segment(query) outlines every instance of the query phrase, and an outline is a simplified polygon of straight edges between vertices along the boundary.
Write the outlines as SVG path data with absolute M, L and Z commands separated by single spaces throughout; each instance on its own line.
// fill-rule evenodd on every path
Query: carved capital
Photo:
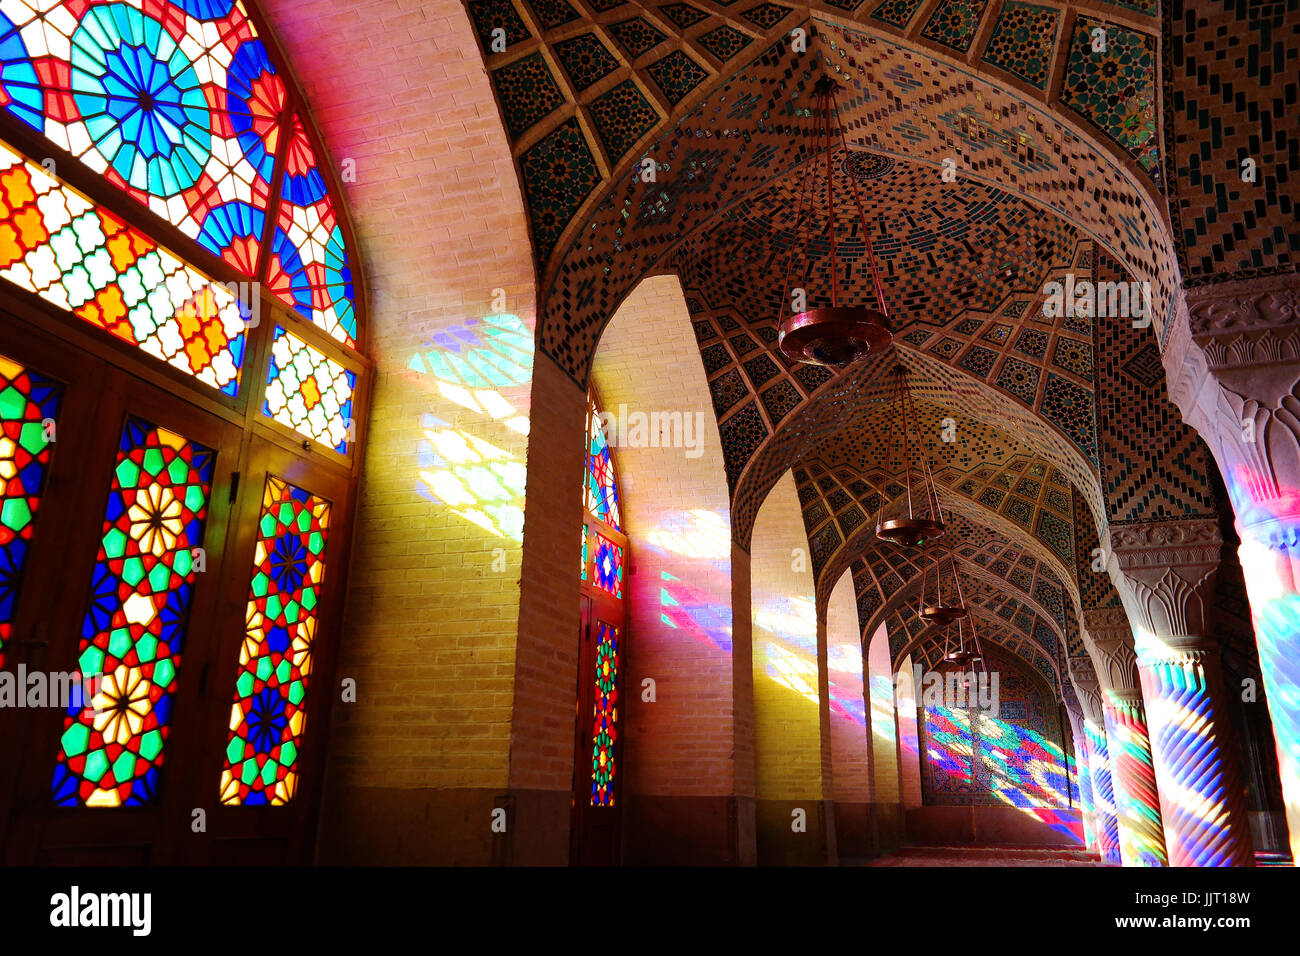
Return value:
M 1195 518 L 1181 520 L 1110 525 L 1109 532 L 1111 548 L 1122 570 L 1157 567 L 1209 565 L 1218 566 L 1222 542 L 1216 518 Z
M 1179 636 L 1167 636 L 1156 642 L 1144 642 L 1138 649 L 1140 665 L 1147 667 L 1170 664 L 1183 665 L 1198 664 L 1203 666 L 1212 665 L 1218 660 L 1218 644 L 1214 638 L 1200 635 L 1183 635 Z
M 1271 340 L 1264 348 L 1272 352 L 1284 349 L 1283 343 L 1296 341 L 1295 333 L 1300 326 L 1300 279 L 1294 273 L 1219 283 L 1185 290 L 1191 334 L 1203 348 L 1209 342 L 1222 343 L 1225 355 L 1241 339 Z M 1255 346 L 1247 345 L 1238 348 L 1238 354 L 1250 360 L 1248 352 Z M 1210 358 L 1212 368 L 1216 362 Z M 1286 359 L 1265 359 L 1271 361 Z
M 1143 637 L 1169 638 L 1209 633 L 1208 611 L 1212 604 L 1222 542 L 1216 519 L 1205 518 L 1112 526 L 1109 533 L 1112 550 L 1136 602 L 1134 623 L 1147 633 Z
M 1071 656 L 1068 660 L 1068 670 L 1080 706 L 1086 719 L 1099 729 L 1104 727 L 1104 716 L 1102 708 L 1100 685 L 1091 658 L 1087 656 Z
M 1136 651 L 1132 634 L 1122 608 L 1087 609 L 1084 613 L 1086 642 L 1090 649 L 1101 688 L 1110 693 L 1125 693 L 1140 689 Z

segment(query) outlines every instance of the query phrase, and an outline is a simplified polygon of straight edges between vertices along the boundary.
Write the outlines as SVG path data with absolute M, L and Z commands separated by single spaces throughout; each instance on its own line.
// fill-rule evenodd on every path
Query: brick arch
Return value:
M 1031 666 L 1040 667 L 1042 660 L 1050 663 L 1052 673 L 1060 675 L 1060 664 L 1068 643 L 1064 623 L 1058 612 L 1041 604 L 1036 581 L 1026 590 L 1005 573 L 998 574 L 965 557 L 958 557 L 958 567 L 967 604 L 985 619 L 999 627 L 1013 627 L 1020 635 L 1027 653 L 1021 654 Z M 885 621 L 893 620 L 913 639 L 942 632 L 924 624 L 914 615 L 921 583 L 919 571 L 911 565 L 912 573 L 888 593 L 884 593 L 881 580 L 870 567 L 867 559 L 859 559 L 850 566 L 858 602 L 860 624 L 864 641 Z M 896 649 L 892 654 L 896 661 L 900 656 Z
M 1021 629 L 1008 625 L 993 613 L 978 606 L 972 612 L 978 620 L 979 636 L 982 646 L 986 641 L 1008 652 L 1051 685 L 1059 697 L 1062 680 L 1059 664 L 1048 656 L 1046 650 Z M 936 664 L 943 647 L 943 629 L 928 627 L 915 635 L 909 635 L 898 652 L 893 654 L 893 665 L 896 670 L 904 659 L 911 656 L 915 662 L 930 665 Z
M 778 43 L 709 91 L 709 97 L 637 152 L 659 162 L 661 178 L 648 190 L 630 165 L 607 178 L 594 171 L 580 186 L 586 199 L 569 243 L 552 256 L 541 249 L 546 306 L 538 345 L 575 377 L 584 378 L 589 340 L 636 275 L 652 268 L 680 241 L 718 212 L 794 167 L 805 153 L 803 131 L 810 121 L 796 112 L 816 74 L 837 68 L 851 90 L 841 106 L 852 144 L 939 168 L 946 157 L 962 160 L 963 174 L 1044 207 L 1103 243 L 1135 270 L 1156 281 L 1156 321 L 1161 324 L 1173 290 L 1172 243 L 1152 180 L 1080 120 L 1045 102 L 1029 99 L 1001 73 L 951 62 L 937 50 L 911 46 L 872 27 L 844 27 L 821 15 L 809 24 L 817 35 L 808 49 L 818 58 L 815 69 Z M 525 191 L 539 196 L 540 179 L 529 171 L 529 156 L 541 167 L 565 150 L 565 141 L 546 139 L 523 159 Z M 546 196 L 558 202 L 563 191 L 552 186 Z

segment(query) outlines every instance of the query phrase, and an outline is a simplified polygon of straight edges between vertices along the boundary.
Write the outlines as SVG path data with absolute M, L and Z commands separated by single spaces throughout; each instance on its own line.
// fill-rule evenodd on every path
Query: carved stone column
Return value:
M 1294 273 L 1211 285 L 1188 290 L 1178 306 L 1184 312 L 1174 324 L 1164 357 L 1172 397 L 1187 422 L 1200 432 L 1216 458 L 1232 501 L 1263 678 L 1275 738 L 1293 856 L 1300 860 L 1300 276 Z
M 1076 697 L 1067 687 L 1063 696 L 1070 724 L 1075 756 L 1075 777 L 1079 794 L 1079 805 L 1084 834 L 1085 846 L 1091 850 L 1097 850 L 1097 841 L 1095 833 L 1094 808 L 1090 764 L 1091 748 L 1084 725 L 1084 715 Z
M 1102 690 L 1102 703 L 1111 764 L 1117 816 L 1119 823 L 1121 856 L 1125 866 L 1164 866 L 1167 860 L 1159 794 L 1134 647 L 1126 613 L 1122 607 L 1084 609 L 1084 631 L 1095 661 Z
M 1089 749 L 1089 764 L 1093 801 L 1094 833 L 1098 852 L 1103 861 L 1117 865 L 1122 862 L 1119 844 L 1119 832 L 1100 686 L 1091 659 L 1086 656 L 1069 657 L 1068 668 L 1084 717 L 1084 730 Z
M 1136 600 L 1136 661 L 1145 698 L 1169 864 L 1180 866 L 1253 866 L 1253 847 L 1239 772 L 1239 760 L 1225 700 L 1217 643 L 1210 633 L 1210 613 L 1220 556 L 1221 536 L 1213 518 L 1111 527 L 1112 550 Z

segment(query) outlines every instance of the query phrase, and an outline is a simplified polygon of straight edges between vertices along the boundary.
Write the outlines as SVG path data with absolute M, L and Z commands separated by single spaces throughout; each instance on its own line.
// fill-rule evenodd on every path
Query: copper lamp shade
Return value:
M 946 526 L 940 521 L 926 518 L 905 517 L 881 520 L 877 528 L 877 537 L 890 542 L 910 547 L 920 547 L 943 534 Z
M 969 612 L 964 606 L 957 604 L 936 604 L 923 606 L 919 613 L 920 617 L 929 622 L 942 626 L 947 626 L 965 615 Z
M 909 547 L 921 547 L 941 536 L 946 530 L 932 475 L 924 453 L 916 423 L 917 417 L 907 380 L 908 369 L 900 363 L 894 367 L 895 383 L 892 400 L 897 416 L 895 434 L 901 438 L 901 457 L 890 463 L 898 482 L 902 487 L 891 502 L 882 498 L 876 521 L 876 536 L 882 540 Z
M 957 666 L 964 666 L 974 661 L 975 657 L 974 653 L 963 648 L 952 651 L 945 655 L 944 662 Z
M 892 339 L 888 317 L 878 310 L 863 306 L 814 308 L 783 319 L 779 327 L 778 345 L 786 356 L 794 361 L 837 368 L 850 364 L 889 345 Z
M 836 206 L 833 155 L 837 147 L 849 154 L 835 99 L 837 83 L 825 75 L 814 86 L 817 125 L 813 133 L 814 156 L 805 164 L 795 222 L 800 223 L 799 239 L 790 249 L 783 288 L 782 311 L 778 324 L 778 347 L 790 361 L 834 368 L 844 367 L 888 346 L 892 340 L 892 330 L 870 237 L 870 230 L 855 177 L 849 177 L 860 227 L 854 230 L 866 249 L 862 260 L 872 280 L 875 302 L 871 305 L 841 305 L 840 277 L 846 263 L 841 260 L 836 232 Z M 796 300 L 785 296 L 798 290 L 806 301 L 812 290 L 805 288 L 811 273 L 822 265 L 813 250 L 821 245 L 811 234 L 815 193 L 823 192 L 828 222 L 825 238 L 829 249 L 829 306 L 819 306 L 788 315 L 785 304 Z M 825 185 L 812 181 L 819 165 L 817 152 L 825 150 Z M 792 282 L 797 258 L 803 278 Z M 846 260 L 850 269 L 857 254 Z

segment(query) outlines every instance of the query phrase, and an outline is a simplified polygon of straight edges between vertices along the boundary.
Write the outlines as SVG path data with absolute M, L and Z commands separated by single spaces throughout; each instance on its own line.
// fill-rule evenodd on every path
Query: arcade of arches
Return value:
M 1071 862 L 1141 866 L 1289 864 L 1300 850 L 1300 147 L 1300 4 L 1217 0 L 680 0 L 0 0 L 0 856 L 6 863 L 823 864 L 864 861 L 921 846 L 1050 848 Z M 841 369 L 791 362 L 777 344 L 795 250 L 811 307 L 870 298 L 877 263 L 893 344 Z M 901 430 L 926 466 L 946 522 L 944 559 L 876 536 L 879 509 L 906 494 L 892 465 Z M 948 630 L 917 615 L 945 566 L 983 651 L 978 700 L 953 702 Z M 834 79 L 844 137 L 804 207 L 815 148 L 814 86 Z M 58 706 L 12 706 L 33 680 L 68 672 L 86 682 Z M 915 401 L 906 429 L 890 396 L 899 373 Z

